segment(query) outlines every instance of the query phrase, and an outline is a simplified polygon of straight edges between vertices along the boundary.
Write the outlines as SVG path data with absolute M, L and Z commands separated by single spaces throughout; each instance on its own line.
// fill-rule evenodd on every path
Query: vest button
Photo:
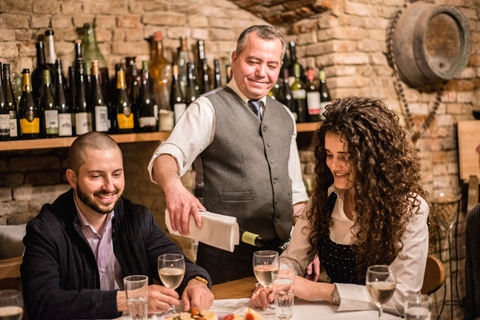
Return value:
M 274 184 L 278 183 L 277 182 L 277 178 L 274 178 L 273 181 Z
M 266 126 L 263 126 L 263 131 L 266 132 L 267 128 Z
M 271 147 L 271 143 L 267 143 L 267 147 Z
M 275 162 L 272 160 L 270 160 L 270 164 L 273 164 Z

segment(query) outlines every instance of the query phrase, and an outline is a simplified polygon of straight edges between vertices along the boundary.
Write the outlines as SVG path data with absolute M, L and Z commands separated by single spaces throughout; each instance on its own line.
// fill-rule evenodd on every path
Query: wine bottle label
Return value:
M 158 115 L 158 106 L 156 103 L 153 107 L 154 116 L 156 121 L 158 121 L 159 116 Z
M 82 112 L 80 113 L 76 113 L 75 115 L 75 119 L 76 135 L 82 135 L 86 133 L 91 131 L 90 126 L 90 114 L 86 112 Z
M 61 113 L 58 115 L 59 119 L 59 136 L 72 136 L 72 118 L 70 113 Z
M 321 113 L 320 112 L 320 93 L 318 92 L 308 92 L 307 95 L 307 104 L 308 114 L 312 115 Z
M 44 112 L 45 120 L 45 124 L 46 134 L 49 135 L 55 135 L 59 133 L 59 125 L 58 114 L 58 110 L 45 110 Z
M 0 135 L 4 135 L 6 137 L 11 136 L 9 135 L 10 125 L 10 115 L 8 114 L 0 114 Z
M 255 239 L 259 236 L 256 234 L 245 231 L 242 235 L 242 237 L 241 241 L 247 244 L 249 244 L 255 246 Z
M 108 110 L 108 106 L 95 106 L 95 130 L 99 132 L 108 132 L 109 128 Z
M 134 115 L 130 113 L 128 117 L 124 114 L 126 113 L 120 113 L 118 114 L 117 115 L 117 120 L 119 129 L 133 129 L 134 127 Z
M 17 117 L 17 115 L 15 111 L 9 111 L 9 117 L 10 133 L 10 137 L 18 137 Z
M 292 95 L 294 99 L 305 99 L 306 97 L 306 90 L 304 89 L 300 89 L 296 90 L 292 90 Z
M 40 121 L 38 117 L 36 118 L 35 118 L 31 121 L 25 118 L 20 119 L 20 123 L 21 129 L 22 134 L 38 134 L 40 131 Z
M 153 117 L 140 117 L 139 121 L 139 125 L 141 128 L 146 127 L 156 127 L 156 121 L 155 117 L 151 116 Z
M 174 123 L 177 124 L 178 122 L 178 121 L 185 111 L 186 109 L 186 104 L 184 103 L 176 103 L 178 104 L 174 104 Z

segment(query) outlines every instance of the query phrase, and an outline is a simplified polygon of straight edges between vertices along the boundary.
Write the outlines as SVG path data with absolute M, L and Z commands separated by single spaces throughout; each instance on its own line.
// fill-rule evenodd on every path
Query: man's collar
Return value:
M 241 99 L 245 104 L 246 105 L 250 99 L 243 94 L 238 87 L 234 78 L 232 78 L 230 82 L 226 85 L 235 92 Z M 266 96 L 258 100 L 262 101 L 264 106 L 266 106 Z

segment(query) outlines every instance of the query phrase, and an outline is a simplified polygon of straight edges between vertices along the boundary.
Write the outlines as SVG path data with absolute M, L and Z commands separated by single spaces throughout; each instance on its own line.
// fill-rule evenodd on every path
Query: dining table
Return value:
M 262 315 L 264 320 L 274 320 L 275 316 L 274 311 L 265 311 L 253 307 L 250 302 L 250 298 L 258 281 L 253 276 L 212 286 L 211 290 L 215 297 L 214 303 L 209 309 L 217 313 L 219 320 L 222 320 L 225 315 L 232 314 L 240 315 L 243 319 L 249 308 L 253 308 Z M 294 303 L 294 311 L 292 320 L 315 320 L 319 319 L 324 320 L 374 320 L 378 319 L 378 310 L 349 311 L 337 311 L 338 306 L 322 300 L 306 300 L 295 298 Z M 399 316 L 384 312 L 381 319 L 384 320 L 403 319 Z M 164 317 L 152 315 L 148 318 L 152 320 L 164 320 Z M 119 319 L 126 320 L 130 318 L 124 315 Z

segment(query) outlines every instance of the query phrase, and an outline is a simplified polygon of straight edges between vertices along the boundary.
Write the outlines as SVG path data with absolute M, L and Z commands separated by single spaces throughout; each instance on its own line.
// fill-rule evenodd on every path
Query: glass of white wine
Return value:
M 272 285 L 273 279 L 272 272 L 279 269 L 279 256 L 278 252 L 270 250 L 263 250 L 254 252 L 253 261 L 253 268 L 256 279 L 265 287 L 268 288 Z M 270 311 L 275 310 L 270 305 L 264 310 Z
M 17 290 L 0 290 L 0 320 L 18 320 L 22 319 L 23 311 L 23 302 L 22 293 Z
M 158 271 L 160 279 L 165 287 L 170 288 L 175 290 L 181 284 L 184 277 L 185 271 L 185 265 L 184 256 L 180 254 L 166 254 L 158 256 Z M 171 307 L 163 314 L 166 315 L 177 313 L 176 312 L 175 306 L 171 305 Z
M 378 308 L 379 312 L 379 320 L 381 319 L 384 304 L 390 300 L 394 293 L 396 286 L 396 276 L 394 272 L 390 269 L 388 265 L 376 265 L 368 267 L 366 275 L 366 284 L 369 294 L 371 298 L 376 304 Z

